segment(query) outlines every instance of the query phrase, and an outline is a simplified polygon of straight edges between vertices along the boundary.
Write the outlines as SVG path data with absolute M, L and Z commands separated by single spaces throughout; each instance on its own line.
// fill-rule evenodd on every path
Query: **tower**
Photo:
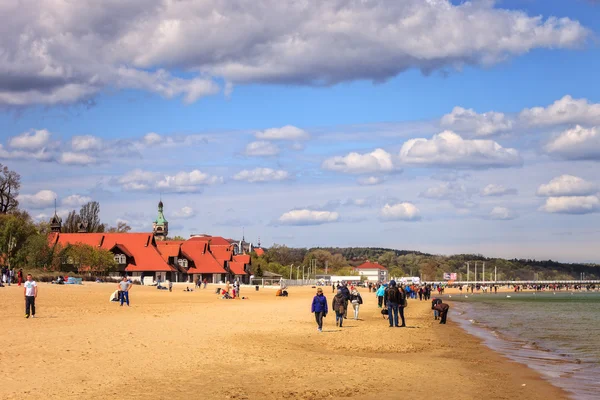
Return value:
M 165 218 L 163 212 L 163 203 L 161 199 L 158 204 L 158 215 L 156 219 L 153 223 L 153 233 L 156 240 L 165 240 L 168 234 L 168 222 Z
M 62 222 L 62 219 L 57 215 L 56 204 L 56 198 L 55 201 L 55 211 L 54 215 L 51 219 L 50 222 L 50 226 L 51 232 L 61 233 Z

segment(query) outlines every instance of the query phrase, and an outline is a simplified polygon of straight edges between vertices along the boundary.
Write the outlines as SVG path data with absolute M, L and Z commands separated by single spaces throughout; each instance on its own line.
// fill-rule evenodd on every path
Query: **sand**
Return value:
M 327 315 L 323 333 L 318 333 L 310 307 L 314 288 L 291 288 L 289 298 L 276 298 L 274 290 L 244 288 L 241 294 L 249 300 L 220 300 L 214 293 L 214 287 L 189 293 L 181 291 L 185 286 L 175 285 L 173 293 L 135 285 L 131 293 L 131 308 L 107 301 L 116 285 L 90 283 L 60 286 L 41 283 L 39 289 L 37 319 L 24 319 L 22 287 L 0 288 L 0 399 L 123 399 L 201 398 L 216 399 L 318 399 L 329 398 L 378 399 L 421 398 L 472 399 L 484 397 L 496 399 L 566 399 L 566 394 L 540 378 L 538 374 L 524 366 L 510 361 L 492 351 L 454 324 L 450 310 L 448 325 L 440 325 L 433 320 L 429 303 L 411 300 L 406 311 L 408 328 L 390 328 L 379 312 L 374 295 L 362 290 L 364 300 L 359 321 L 346 320 L 344 328 L 336 328 L 334 314 Z M 329 289 L 324 291 L 330 303 L 332 296 Z

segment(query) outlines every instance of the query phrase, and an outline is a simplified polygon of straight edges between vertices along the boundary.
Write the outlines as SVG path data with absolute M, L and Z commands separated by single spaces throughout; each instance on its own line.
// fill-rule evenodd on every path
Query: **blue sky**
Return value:
M 22 174 L 21 205 L 39 220 L 51 216 L 55 197 L 62 215 L 89 199 L 100 201 L 102 219 L 111 225 L 122 219 L 138 231 L 149 231 L 161 192 L 172 234 L 208 233 L 239 238 L 243 227 L 249 240 L 293 246 L 380 246 L 447 254 L 473 251 L 491 256 L 539 258 L 572 261 L 600 261 L 595 248 L 600 236 L 600 173 L 600 90 L 599 3 L 591 1 L 472 1 L 418 0 L 355 2 L 343 0 L 306 7 L 299 2 L 242 0 L 176 3 L 165 0 L 101 2 L 92 10 L 61 0 L 2 4 L 0 39 L 0 117 L 0 162 Z

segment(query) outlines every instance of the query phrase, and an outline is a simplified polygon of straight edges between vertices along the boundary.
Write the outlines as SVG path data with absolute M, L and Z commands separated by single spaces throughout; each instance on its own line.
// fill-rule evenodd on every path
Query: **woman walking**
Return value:
M 384 285 L 382 285 L 377 289 L 376 294 L 376 295 L 378 299 L 378 308 L 382 308 L 383 302 L 384 301 L 385 289 L 386 289 Z
M 347 299 L 344 295 L 341 289 L 337 289 L 337 293 L 332 302 L 332 310 L 334 310 L 336 314 L 336 326 L 342 327 L 345 312 L 346 312 Z
M 318 288 L 316 294 L 313 299 L 311 310 L 311 312 L 315 314 L 315 318 L 318 325 L 318 331 L 322 332 L 323 317 L 326 317 L 328 310 L 327 300 L 323 293 L 322 288 Z
M 353 307 L 354 311 L 354 319 L 358 321 L 359 311 L 360 305 L 364 303 L 361 296 L 357 289 L 353 289 L 350 296 L 350 301 Z

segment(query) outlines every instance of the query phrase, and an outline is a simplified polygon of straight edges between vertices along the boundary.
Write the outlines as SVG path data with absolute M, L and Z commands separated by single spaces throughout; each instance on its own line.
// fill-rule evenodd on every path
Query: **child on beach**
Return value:
M 323 293 L 322 288 L 318 288 L 315 296 L 314 296 L 311 308 L 311 312 L 315 314 L 315 318 L 318 325 L 318 331 L 322 332 L 323 317 L 326 317 L 328 310 L 327 300 Z

